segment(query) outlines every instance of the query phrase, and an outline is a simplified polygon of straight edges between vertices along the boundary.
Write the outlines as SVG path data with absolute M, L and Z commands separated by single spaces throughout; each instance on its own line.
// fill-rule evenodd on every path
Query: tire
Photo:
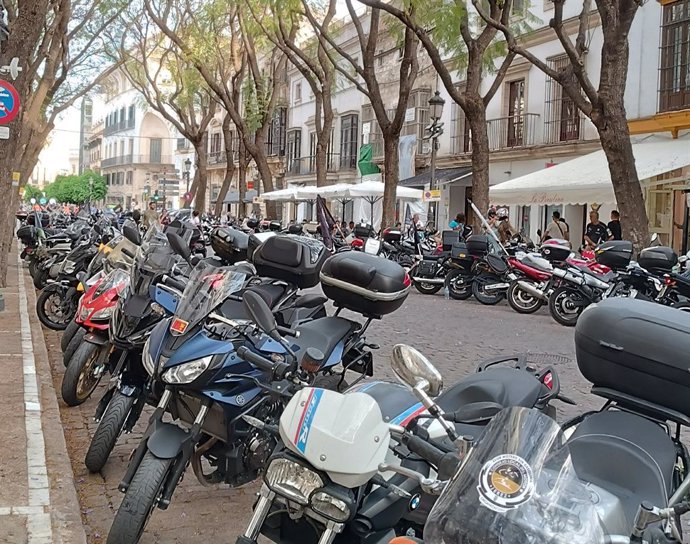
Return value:
M 582 299 L 582 295 L 575 290 L 566 286 L 561 286 L 554 290 L 549 299 L 549 310 L 554 320 L 558 323 L 564 326 L 575 326 L 580 315 L 585 306 L 573 306 L 572 302 L 578 299 Z
M 33 284 L 36 289 L 41 290 L 46 287 L 50 272 L 50 268 L 46 269 L 37 268 L 35 274 L 31 277 L 33 277 Z
M 472 296 L 472 276 L 464 271 L 455 269 L 449 272 L 446 277 L 444 286 L 448 288 L 448 292 L 450 297 L 456 300 L 466 300 Z
M 68 363 L 62 382 L 61 391 L 62 397 L 65 403 L 69 406 L 76 406 L 81 404 L 87 400 L 95 389 L 100 380 L 100 376 L 97 377 L 93 376 L 93 372 L 94 366 L 98 360 L 100 350 L 100 346 L 87 342 L 82 342 Z
M 684 302 L 679 302 L 674 304 L 673 307 L 685 312 L 690 312 L 690 301 L 686 301 Z
M 506 297 L 511 308 L 518 313 L 523 314 L 530 314 L 534 313 L 540 309 L 544 303 L 543 300 L 532 295 L 523 290 L 519 285 L 517 281 L 513 281 L 510 286 L 507 292 Z
M 72 319 L 63 332 L 61 338 L 61 349 L 64 353 L 73 337 L 82 327 L 73 319 Z
M 66 349 L 63 353 L 63 363 L 66 368 L 74 354 L 83 341 L 86 333 L 86 329 L 80 329 L 73 337 Z
M 33 280 L 33 278 L 38 270 L 38 261 L 35 259 L 31 259 L 29 262 L 28 267 L 28 271 Z
M 64 330 L 73 318 L 76 311 L 76 305 L 63 299 L 66 292 L 60 285 L 52 284 L 43 289 L 37 298 L 36 305 L 37 316 L 43 325 L 53 330 Z
M 500 282 L 503 280 L 492 274 L 482 273 L 475 277 L 472 283 L 472 293 L 477 301 L 485 305 L 494 305 L 501 301 L 504 297 L 504 293 L 500 291 L 496 291 L 492 293 L 486 291 L 485 287 L 491 284 Z
M 107 544 L 136 544 L 140 539 L 150 516 L 153 512 L 174 459 L 160 459 L 154 456 L 151 452 L 147 452 L 136 471 L 119 508 L 115 515 L 107 540 Z
M 109 457 L 122 431 L 133 406 L 137 398 L 124 395 L 116 390 L 105 410 L 91 441 L 90 445 L 85 457 L 85 465 L 89 471 L 93 473 L 98 472 L 103 468 Z

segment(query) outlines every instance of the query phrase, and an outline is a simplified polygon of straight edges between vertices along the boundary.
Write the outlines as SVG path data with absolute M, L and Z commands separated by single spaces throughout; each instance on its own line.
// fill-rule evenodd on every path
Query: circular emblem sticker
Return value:
M 519 456 L 511 454 L 505 454 L 494 458 L 485 463 L 480 473 L 478 486 L 479 498 L 482 504 L 493 511 L 502 512 L 517 508 L 529 500 L 533 493 L 534 487 L 534 482 L 532 470 L 529 464 Z

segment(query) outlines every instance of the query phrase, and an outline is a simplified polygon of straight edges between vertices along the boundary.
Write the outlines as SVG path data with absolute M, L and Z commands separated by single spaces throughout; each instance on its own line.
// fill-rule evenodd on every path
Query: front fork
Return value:
M 270 511 L 275 495 L 264 483 L 259 493 L 259 498 L 254 508 L 253 515 L 245 532 L 236 540 L 236 544 L 256 544 L 262 527 Z M 317 544 L 332 544 L 336 537 L 344 528 L 343 524 L 329 521 L 325 524 L 325 528 Z

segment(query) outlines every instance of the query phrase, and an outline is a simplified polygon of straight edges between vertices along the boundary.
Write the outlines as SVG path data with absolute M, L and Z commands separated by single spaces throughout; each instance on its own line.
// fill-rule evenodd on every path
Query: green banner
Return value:
M 366 144 L 360 147 L 358 166 L 361 176 L 367 175 L 376 174 L 381 172 L 380 168 L 374 163 L 372 162 L 373 156 L 373 148 L 372 144 Z

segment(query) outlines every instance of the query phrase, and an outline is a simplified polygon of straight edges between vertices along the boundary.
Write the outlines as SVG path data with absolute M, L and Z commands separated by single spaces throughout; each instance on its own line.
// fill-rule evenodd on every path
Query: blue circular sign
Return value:
M 20 101 L 18 93 L 14 86 L 10 83 L 4 80 L 0 80 L 0 125 L 10 123 L 17 116 L 20 106 Z
M 45 205 L 47 203 L 47 199 L 43 197 L 41 198 L 40 198 L 39 202 L 41 205 Z

